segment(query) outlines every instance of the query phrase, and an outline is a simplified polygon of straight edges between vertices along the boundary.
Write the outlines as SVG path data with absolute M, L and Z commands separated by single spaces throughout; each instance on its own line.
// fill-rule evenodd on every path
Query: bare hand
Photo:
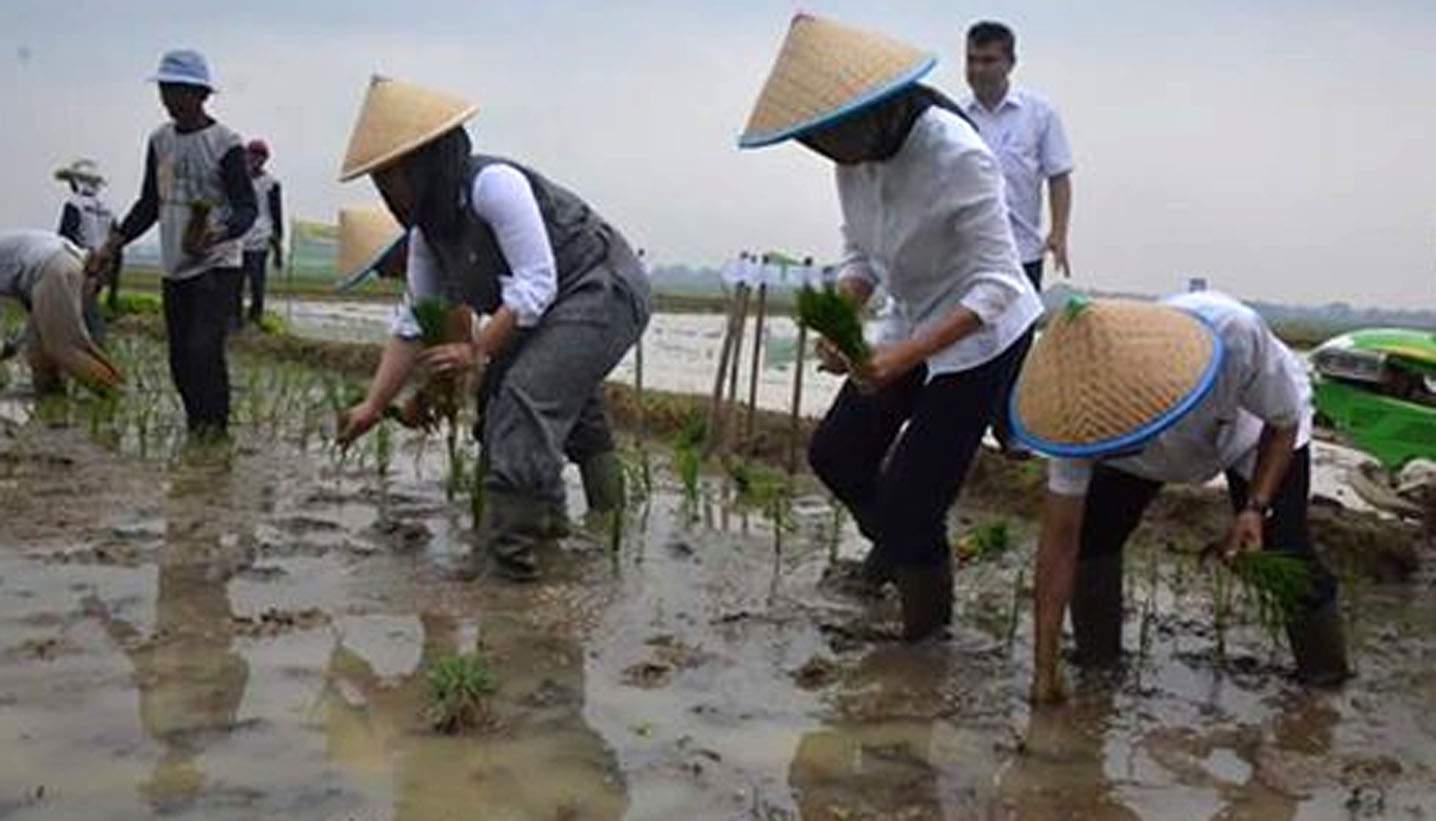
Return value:
M 824 337 L 819 337 L 816 342 L 815 352 L 819 360 L 819 371 L 840 375 L 849 373 L 852 369 L 851 364 L 846 356 L 832 343 Z
M 461 342 L 437 345 L 426 349 L 419 354 L 418 362 L 432 374 L 463 374 L 479 370 L 483 363 L 483 358 L 473 344 Z
M 877 349 L 862 370 L 853 373 L 853 379 L 860 390 L 866 393 L 875 393 L 887 387 L 899 379 L 915 366 L 911 353 L 905 345 L 900 344 Z
M 1055 267 L 1062 272 L 1065 277 L 1070 278 L 1071 275 L 1066 237 L 1053 233 L 1048 236 L 1044 245 L 1044 251 L 1052 254 Z
M 87 254 L 84 263 L 84 271 L 87 278 L 96 278 L 106 276 L 112 268 L 118 251 L 116 242 L 112 239 L 107 241 L 98 248 Z
M 1237 514 L 1222 548 L 1222 559 L 1227 562 L 1231 562 L 1244 552 L 1263 549 L 1263 518 L 1259 512 L 1247 510 Z
M 336 440 L 341 447 L 346 447 L 363 435 L 378 422 L 382 414 L 366 402 L 362 402 L 341 415 Z

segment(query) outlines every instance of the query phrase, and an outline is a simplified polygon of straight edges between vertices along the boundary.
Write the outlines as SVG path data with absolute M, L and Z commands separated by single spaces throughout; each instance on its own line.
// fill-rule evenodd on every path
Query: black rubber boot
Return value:
M 951 624 L 953 607 L 953 580 L 951 562 L 944 560 L 941 564 L 933 566 L 900 566 L 895 569 L 895 582 L 901 597 L 901 606 L 903 625 L 903 640 L 911 642 L 919 641 L 943 630 Z
M 1287 624 L 1287 634 L 1296 663 L 1296 678 L 1308 686 L 1326 688 L 1339 686 L 1350 677 L 1344 628 L 1337 600 L 1333 598 L 1330 602 L 1314 610 L 1306 610 L 1294 616 Z
M 548 501 L 525 495 L 487 489 L 479 532 L 479 542 L 487 552 L 490 568 L 495 575 L 514 581 L 532 581 L 540 577 L 534 550 L 545 540 L 551 517 L 551 506 Z
M 588 458 L 579 465 L 586 502 L 589 512 L 604 513 L 622 508 L 625 503 L 625 487 L 623 466 L 615 451 L 602 451 Z
M 1120 662 L 1123 618 L 1122 572 L 1124 559 L 1120 552 L 1108 555 L 1083 558 L 1078 561 L 1070 607 L 1076 645 L 1076 664 L 1089 667 L 1112 667 Z

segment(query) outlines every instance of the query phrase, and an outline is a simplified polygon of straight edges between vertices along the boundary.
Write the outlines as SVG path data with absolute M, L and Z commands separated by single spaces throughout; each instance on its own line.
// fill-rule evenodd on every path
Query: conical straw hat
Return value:
M 344 208 L 339 211 L 338 235 L 338 259 L 337 268 L 341 279 L 336 288 L 342 292 L 356 286 L 376 270 L 383 259 L 405 236 L 404 228 L 382 207 Z
M 1093 457 L 1133 450 L 1174 423 L 1204 398 L 1215 380 L 1222 357 L 1221 341 L 1203 320 L 1167 305 L 1124 300 L 1089 300 L 1078 296 L 1053 316 L 1027 358 L 1012 399 L 1011 415 L 1015 434 L 1025 445 L 1052 456 Z
M 795 15 L 786 38 L 739 141 L 739 147 L 752 148 L 776 143 L 826 124 L 916 82 L 936 64 L 935 56 L 883 35 L 802 13 Z
M 350 139 L 340 176 L 342 182 L 371 171 L 433 140 L 474 116 L 478 107 L 458 98 L 400 81 L 375 75 L 371 81 Z

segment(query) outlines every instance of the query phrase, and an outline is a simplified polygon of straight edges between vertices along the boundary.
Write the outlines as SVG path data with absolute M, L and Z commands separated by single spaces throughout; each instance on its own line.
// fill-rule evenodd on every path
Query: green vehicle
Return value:
M 1436 459 L 1436 334 L 1418 329 L 1374 329 L 1351 332 L 1326 341 L 1311 354 L 1315 407 L 1355 447 L 1373 456 L 1384 467 L 1394 472 L 1415 458 Z

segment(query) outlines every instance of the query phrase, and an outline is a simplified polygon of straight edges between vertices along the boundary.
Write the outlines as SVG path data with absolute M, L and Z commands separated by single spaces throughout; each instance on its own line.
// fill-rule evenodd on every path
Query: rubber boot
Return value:
M 1315 687 L 1336 687 L 1350 677 L 1344 628 L 1337 600 L 1333 597 L 1328 603 L 1314 610 L 1304 610 L 1293 616 L 1287 624 L 1287 634 L 1295 658 L 1297 679 L 1304 684 Z
M 486 490 L 486 497 L 479 529 L 479 540 L 487 552 L 490 570 L 496 575 L 513 581 L 533 581 L 539 577 L 535 550 L 545 539 L 551 508 L 547 500 L 490 488 Z
M 614 451 L 610 450 L 598 453 L 584 460 L 579 466 L 587 507 L 590 512 L 602 513 L 622 508 L 625 503 L 625 486 L 623 465 Z
M 1123 612 L 1122 576 L 1123 558 L 1120 551 L 1109 555 L 1080 558 L 1076 572 L 1070 609 L 1076 643 L 1076 664 L 1089 667 L 1113 667 L 1120 661 Z
M 953 607 L 953 581 L 951 561 L 945 560 L 936 566 L 899 566 L 894 569 L 895 582 L 901 597 L 901 606 L 903 625 L 903 640 L 911 642 L 918 641 L 941 631 L 951 623 Z

